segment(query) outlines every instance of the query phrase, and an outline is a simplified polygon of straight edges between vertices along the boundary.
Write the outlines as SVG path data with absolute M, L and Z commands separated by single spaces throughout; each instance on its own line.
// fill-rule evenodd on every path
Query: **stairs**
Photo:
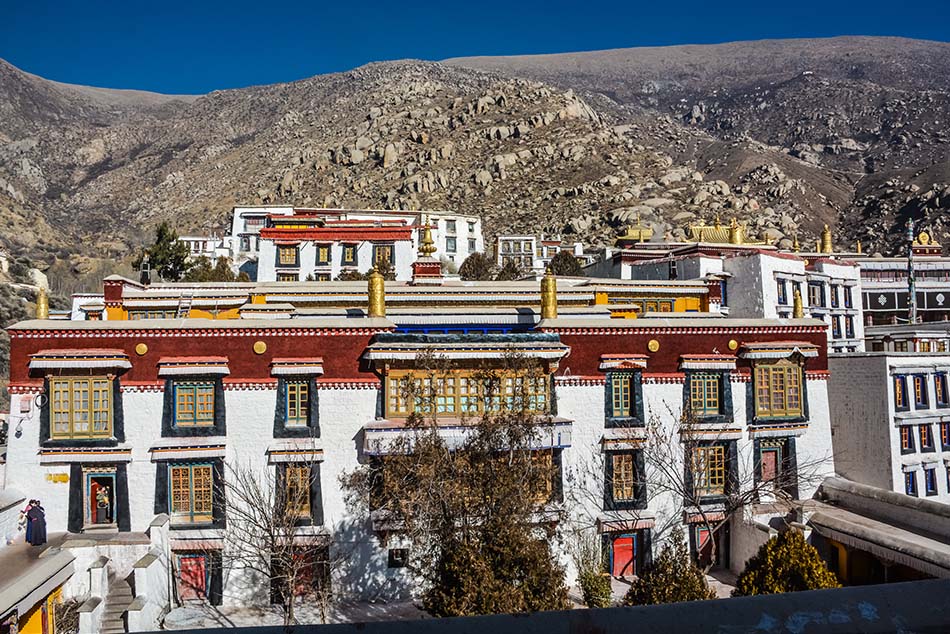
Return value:
M 192 290 L 186 290 L 181 296 L 177 312 L 177 318 L 186 318 L 189 316 L 194 293 Z
M 126 630 L 125 622 L 123 617 L 133 599 L 131 587 L 127 581 L 119 579 L 114 579 L 110 581 L 108 594 L 105 599 L 105 608 L 100 623 L 100 634 L 124 634 Z

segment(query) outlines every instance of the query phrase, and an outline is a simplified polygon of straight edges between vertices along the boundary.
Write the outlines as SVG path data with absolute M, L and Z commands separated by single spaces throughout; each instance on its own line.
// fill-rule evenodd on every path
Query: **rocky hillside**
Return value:
M 825 222 L 838 225 L 841 245 L 860 238 L 874 249 L 893 249 L 895 229 L 908 214 L 925 217 L 944 237 L 940 216 L 950 205 L 944 110 L 950 83 L 946 44 L 853 38 L 815 42 L 777 42 L 619 51 L 552 57 L 382 63 L 290 83 L 182 97 L 71 86 L 43 80 L 0 62 L 0 228 L 10 250 L 53 268 L 54 277 L 94 277 L 114 259 L 126 259 L 158 221 L 170 218 L 184 233 L 221 231 L 232 204 L 263 203 L 354 207 L 451 209 L 482 215 L 489 233 L 519 231 L 563 233 L 593 244 L 607 244 L 639 216 L 660 234 L 679 236 L 688 221 L 735 215 L 750 224 L 750 233 L 787 243 L 795 236 L 807 244 Z

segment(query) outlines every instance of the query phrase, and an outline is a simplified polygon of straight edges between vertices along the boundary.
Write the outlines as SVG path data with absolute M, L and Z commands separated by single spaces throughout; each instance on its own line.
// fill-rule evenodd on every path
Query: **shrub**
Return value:
M 797 530 L 788 530 L 765 543 L 754 556 L 747 561 L 745 568 L 737 580 L 737 586 L 732 596 L 747 596 L 763 594 L 771 594 L 840 587 L 836 577 L 826 566 L 816 549 L 807 543 L 803 535 Z
M 624 598 L 623 604 L 628 606 L 661 604 L 716 599 L 716 593 L 709 588 L 704 574 L 695 564 L 687 551 L 683 534 L 680 530 L 673 531 L 658 557 L 650 568 L 634 582 Z
M 609 576 L 601 573 L 588 572 L 584 572 L 579 575 L 578 582 L 581 589 L 584 603 L 589 607 L 594 608 L 603 608 L 610 607 L 611 603 L 611 581 Z

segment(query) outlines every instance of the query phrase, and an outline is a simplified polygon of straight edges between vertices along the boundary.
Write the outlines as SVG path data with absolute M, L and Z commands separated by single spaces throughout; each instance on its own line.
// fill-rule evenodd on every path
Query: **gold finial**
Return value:
M 832 242 L 832 234 L 829 226 L 825 223 L 821 236 L 819 252 L 829 254 L 834 253 Z
M 730 224 L 729 233 L 729 239 L 731 244 L 739 245 L 744 243 L 743 227 L 738 223 L 737 219 L 733 217 Z
M 35 319 L 49 319 L 49 304 L 48 295 L 45 287 L 40 286 L 38 290 L 35 303 Z
M 799 319 L 804 318 L 804 310 L 803 303 L 800 291 L 796 288 L 793 293 L 793 310 L 792 317 L 795 319 Z
M 721 227 L 721 221 L 720 216 L 717 212 L 715 219 L 714 225 L 716 229 L 720 229 Z
M 431 228 L 427 217 L 423 215 L 424 230 L 420 242 L 418 253 L 420 257 L 431 257 L 437 250 L 434 244 L 431 232 Z
M 794 252 L 800 252 L 800 248 L 801 248 L 796 234 L 793 239 L 793 242 L 792 247 Z
M 863 254 L 862 248 L 862 244 L 860 240 L 859 239 L 856 243 L 856 253 L 859 254 Z
M 552 270 L 548 267 L 541 281 L 541 320 L 557 319 L 557 282 Z
M 384 278 L 374 266 L 368 277 L 368 317 L 385 317 L 386 312 L 385 305 L 385 282 Z

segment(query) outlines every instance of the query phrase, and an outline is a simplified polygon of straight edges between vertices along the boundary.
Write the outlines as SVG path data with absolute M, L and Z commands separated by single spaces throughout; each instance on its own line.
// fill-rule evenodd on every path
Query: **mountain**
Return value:
M 92 278 L 116 260 L 126 260 L 160 220 L 172 220 L 181 232 L 221 232 L 232 204 L 265 203 L 351 207 L 452 209 L 483 216 L 489 234 L 513 231 L 559 233 L 593 244 L 608 244 L 638 217 L 663 235 L 681 236 L 687 222 L 735 216 L 749 223 L 751 232 L 789 245 L 795 236 L 808 245 L 825 222 L 834 225 L 842 247 L 858 239 L 875 249 L 893 251 L 905 216 L 921 217 L 941 240 L 947 236 L 941 217 L 950 205 L 947 122 L 950 81 L 950 45 L 885 38 L 837 38 L 622 50 L 547 56 L 387 62 L 289 83 L 214 92 L 204 96 L 171 96 L 64 85 L 33 76 L 0 61 L 0 228 L 8 249 L 48 268 L 53 280 Z

